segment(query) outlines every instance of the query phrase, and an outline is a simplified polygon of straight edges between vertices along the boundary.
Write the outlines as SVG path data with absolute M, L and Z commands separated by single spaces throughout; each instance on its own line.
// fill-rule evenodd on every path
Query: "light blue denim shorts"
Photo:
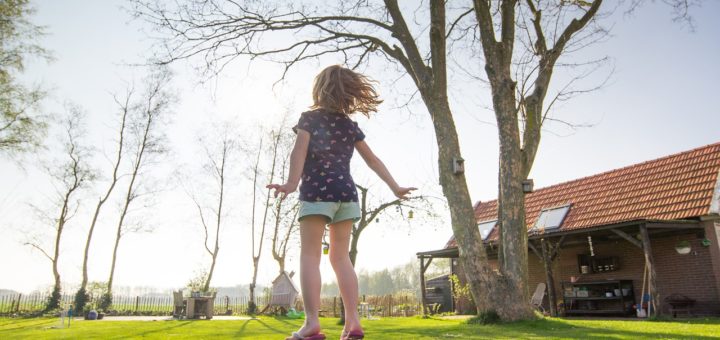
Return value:
M 361 212 L 358 202 L 313 202 L 301 201 L 298 217 L 298 222 L 308 215 L 319 215 L 324 216 L 328 219 L 328 224 L 333 224 L 341 221 L 350 220 L 356 222 L 360 220 Z

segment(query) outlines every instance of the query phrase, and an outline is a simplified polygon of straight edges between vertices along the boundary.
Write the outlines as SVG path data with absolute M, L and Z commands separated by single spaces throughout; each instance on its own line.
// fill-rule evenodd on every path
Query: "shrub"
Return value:
M 90 297 L 89 296 L 84 288 L 80 288 L 76 293 L 74 300 L 74 308 L 76 315 L 84 315 L 84 313 L 85 307 L 88 302 Z
M 55 286 L 57 287 L 54 287 L 52 292 L 48 299 L 44 312 L 52 312 L 60 308 L 61 294 L 61 292 L 60 287 Z

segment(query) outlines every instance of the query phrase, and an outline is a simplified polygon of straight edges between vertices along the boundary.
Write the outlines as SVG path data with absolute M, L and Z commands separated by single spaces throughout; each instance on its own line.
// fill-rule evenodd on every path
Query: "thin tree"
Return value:
M 271 252 L 274 260 L 278 263 L 279 274 L 284 273 L 288 251 L 288 246 L 299 229 L 299 224 L 297 220 L 297 216 L 299 212 L 299 201 L 295 200 L 291 205 L 288 200 L 276 200 L 272 216 L 274 223 Z M 279 135 L 277 139 L 278 147 L 278 155 L 282 156 L 282 163 L 279 169 L 279 181 L 284 182 L 289 170 L 289 158 L 294 140 L 293 136 L 289 133 L 290 129 L 285 127 L 285 122 L 287 119 L 287 113 L 283 118 L 282 122 L 278 128 Z
M 275 222 L 272 240 L 272 254 L 273 258 L 278 264 L 279 275 L 285 272 L 286 261 L 288 252 L 288 246 L 292 240 L 292 236 L 297 233 L 299 225 L 297 221 L 297 216 L 299 212 L 299 200 L 289 207 L 286 200 L 277 201 L 273 214 Z
M 353 225 L 352 232 L 352 238 L 350 246 L 350 259 L 353 265 L 356 265 L 358 250 L 358 244 L 362 233 L 367 228 L 389 209 L 393 207 L 399 211 L 403 209 L 408 210 L 407 215 L 402 214 L 402 218 L 414 219 L 414 215 L 420 212 L 433 219 L 438 217 L 433 211 L 430 200 L 424 196 L 416 196 L 405 199 L 395 199 L 390 201 L 380 202 L 372 202 L 374 201 L 369 193 L 369 188 L 361 185 L 356 185 L 359 191 L 359 200 L 361 212 L 361 216 L 359 221 Z
M 87 164 L 90 157 L 89 150 L 82 143 L 82 137 L 85 133 L 83 126 L 84 115 L 79 107 L 68 104 L 67 109 L 67 114 L 62 123 L 64 137 L 62 141 L 64 158 L 58 161 L 54 161 L 52 166 L 47 167 L 48 172 L 56 184 L 56 206 L 59 210 L 57 217 L 53 219 L 54 229 L 54 241 L 50 248 L 44 247 L 39 240 L 29 241 L 25 243 L 41 252 L 52 264 L 52 269 L 54 280 L 53 290 L 45 306 L 45 311 L 50 311 L 60 307 L 61 291 L 61 278 L 58 266 L 62 245 L 61 240 L 68 223 L 75 215 L 79 206 L 78 194 L 95 177 Z
M 596 41 L 594 33 L 598 30 L 585 30 L 594 19 L 603 1 L 563 0 L 541 2 L 534 0 L 475 1 L 446 11 L 446 1 L 440 0 L 428 1 L 427 20 L 415 27 L 428 35 L 426 40 L 412 31 L 397 0 L 340 2 L 337 6 L 307 6 L 277 2 L 261 3 L 213 0 L 194 1 L 192 6 L 167 7 L 146 0 L 134 0 L 135 12 L 165 33 L 162 54 L 157 56 L 162 64 L 200 56 L 209 74 L 215 74 L 239 56 L 275 58 L 284 65 L 284 74 L 297 63 L 329 54 L 340 54 L 349 66 L 358 66 L 378 55 L 400 66 L 413 82 L 432 120 L 438 148 L 438 165 L 440 182 L 449 205 L 453 232 L 478 313 L 498 313 L 503 320 L 532 318 L 527 279 L 527 239 L 522 181 L 526 180 L 539 146 L 541 128 L 553 103 L 560 98 L 560 94 L 546 103 L 551 78 L 561 56 Z M 448 38 L 452 44 L 459 43 L 466 49 L 480 48 L 482 53 L 473 57 L 484 69 L 491 89 L 500 142 L 499 189 L 499 208 L 500 234 L 499 271 L 495 272 L 489 265 L 487 253 L 478 229 L 464 174 L 453 166 L 462 159 L 448 94 Z M 268 33 L 282 34 L 291 32 L 296 40 L 280 45 L 268 43 Z M 689 2 L 682 0 L 667 0 L 673 5 L 687 8 Z M 516 30 L 516 26 L 526 22 L 527 30 Z M 522 75 L 521 86 L 517 86 L 517 75 Z M 421 11 L 416 11 L 414 16 L 416 24 Z M 516 44 L 516 40 L 532 42 L 528 44 Z M 631 6 L 644 1 L 633 0 Z M 517 71 L 518 66 L 528 72 Z
M 252 280 L 249 286 L 249 295 L 248 314 L 255 314 L 258 308 L 255 299 L 255 291 L 257 280 L 257 276 L 265 235 L 268 219 L 268 214 L 272 206 L 270 188 L 266 192 L 263 207 L 263 216 L 260 225 L 260 233 L 257 238 L 259 240 L 257 248 L 255 247 L 256 243 L 256 204 L 258 199 L 257 186 L 258 179 L 262 173 L 261 169 L 266 165 L 262 161 L 262 156 L 266 151 L 263 147 L 263 141 L 261 137 L 257 150 L 257 156 L 256 161 L 252 169 L 253 177 L 253 185 L 251 223 L 252 259 L 253 265 L 253 275 Z M 268 149 L 270 156 L 270 169 L 267 179 L 265 183 L 273 183 L 275 176 L 278 157 L 278 149 L 280 145 L 281 136 L 281 132 L 271 131 L 272 140 Z
M 89 299 L 87 291 L 88 279 L 88 262 L 92 240 L 100 212 L 104 205 L 111 195 L 119 180 L 119 172 L 122 162 L 124 150 L 125 138 L 129 108 L 129 101 L 131 97 L 132 89 L 125 97 L 123 103 L 118 97 L 113 98 L 120 108 L 120 119 L 116 143 L 115 158 L 113 165 L 109 184 L 104 194 L 98 199 L 88 231 L 83 254 L 82 273 L 82 280 L 80 286 L 75 295 L 75 302 L 74 307 L 78 315 L 82 315 L 86 304 Z
M 362 233 L 371 223 L 376 222 L 380 215 L 386 212 L 387 209 L 394 207 L 399 210 L 404 208 L 408 210 L 408 214 L 414 214 L 421 211 L 431 216 L 435 216 L 430 205 L 428 198 L 423 196 L 415 196 L 404 200 L 400 199 L 378 203 L 373 202 L 369 194 L 369 188 L 361 185 L 356 184 L 359 194 L 359 199 L 361 214 L 360 221 L 352 225 L 352 235 L 349 252 L 350 261 L 354 267 L 357 260 L 359 239 Z M 344 324 L 344 303 L 340 297 L 340 324 Z M 409 215 L 406 218 L 414 218 Z
M 171 76 L 167 69 L 158 69 L 146 79 L 146 90 L 136 104 L 131 98 L 125 102 L 131 105 L 122 109 L 130 111 L 132 116 L 131 129 L 133 139 L 129 156 L 131 160 L 129 179 L 125 194 L 122 200 L 120 214 L 117 224 L 106 294 L 102 297 L 101 308 L 106 310 L 112 303 L 112 291 L 115 275 L 118 251 L 122 237 L 126 233 L 133 230 L 126 225 L 126 220 L 131 204 L 141 196 L 140 187 L 144 171 L 151 163 L 149 158 L 163 152 L 161 125 L 163 121 L 163 116 L 167 115 L 172 101 L 172 96 L 168 89 Z
M 215 209 L 210 209 L 212 215 L 214 226 L 209 225 L 210 222 L 205 218 L 205 214 L 203 207 L 197 198 L 191 195 L 192 200 L 197 208 L 200 219 L 204 232 L 204 245 L 206 252 L 211 256 L 211 262 L 210 267 L 203 281 L 203 291 L 207 292 L 210 288 L 210 284 L 213 276 L 220 248 L 219 242 L 224 215 L 223 211 L 226 196 L 227 176 L 229 167 L 237 147 L 236 141 L 230 134 L 230 129 L 226 128 L 220 130 L 222 135 L 217 146 L 210 146 L 208 141 L 201 137 L 200 144 L 204 147 L 206 158 L 206 163 L 204 167 L 210 174 L 217 187 L 217 200 Z M 211 227 L 214 227 L 214 232 L 209 231 Z M 214 239 L 210 240 L 212 234 Z
M 45 28 L 32 23 L 29 19 L 36 12 L 30 5 L 30 0 L 0 1 L 0 153 L 12 155 L 23 152 L 34 150 L 41 146 L 47 126 L 45 118 L 32 112 L 40 100 L 45 97 L 46 93 L 38 87 L 28 88 L 20 83 L 16 78 L 20 74 L 25 71 L 25 64 L 29 58 L 51 59 L 50 53 L 35 41 L 45 35 Z

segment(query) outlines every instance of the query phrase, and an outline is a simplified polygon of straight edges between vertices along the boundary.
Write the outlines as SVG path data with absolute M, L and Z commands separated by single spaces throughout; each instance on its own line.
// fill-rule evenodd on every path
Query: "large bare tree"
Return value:
M 527 237 L 522 183 L 530 171 L 538 149 L 543 124 L 552 105 L 561 95 L 576 92 L 566 87 L 546 102 L 552 77 L 561 56 L 592 43 L 601 31 L 594 22 L 603 0 L 557 0 L 553 1 L 519 0 L 452 2 L 450 6 L 441 0 L 424 1 L 411 15 L 413 20 L 407 21 L 408 10 L 401 8 L 397 0 L 341 2 L 319 6 L 315 3 L 202 0 L 182 3 L 178 6 L 167 6 L 158 1 L 134 0 L 136 14 L 153 24 L 163 35 L 163 49 L 156 58 L 160 63 L 199 58 L 210 75 L 217 73 L 238 57 L 265 58 L 282 63 L 286 72 L 300 62 L 334 54 L 342 56 L 346 65 L 355 67 L 375 57 L 396 64 L 413 82 L 429 113 L 437 140 L 440 183 L 449 206 L 453 231 L 478 313 L 497 312 L 505 321 L 532 317 L 527 280 Z M 464 174 L 452 166 L 463 158 L 448 95 L 448 42 L 458 50 L 480 50 L 463 63 L 478 63 L 484 71 L 482 80 L 489 85 L 500 139 L 499 194 L 500 245 L 498 271 L 490 267 L 486 250 L 478 231 Z M 686 0 L 666 0 L 670 3 L 688 7 Z M 643 0 L 632 0 L 630 6 L 635 9 Z
M 55 184 L 56 190 L 56 198 L 53 203 L 53 209 L 57 209 L 57 217 L 50 218 L 54 226 L 54 241 L 50 247 L 44 245 L 41 239 L 37 238 L 25 243 L 41 252 L 47 259 L 51 261 L 54 280 L 53 290 L 47 302 L 45 310 L 50 311 L 59 307 L 61 295 L 61 278 L 58 266 L 61 252 L 61 240 L 68 223 L 75 215 L 80 204 L 78 196 L 82 188 L 86 187 L 90 181 L 94 179 L 94 175 L 89 166 L 90 153 L 88 148 L 81 143 L 85 132 L 83 120 L 85 116 L 79 107 L 69 104 L 65 107 L 67 112 L 62 121 L 62 159 L 54 160 L 51 165 L 45 166 Z

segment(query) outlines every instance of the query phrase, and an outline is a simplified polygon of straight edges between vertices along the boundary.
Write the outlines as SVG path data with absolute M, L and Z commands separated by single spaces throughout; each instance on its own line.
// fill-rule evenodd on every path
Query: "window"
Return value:
M 497 223 L 497 220 L 490 220 L 492 221 L 487 221 L 479 223 L 478 226 L 481 236 L 483 240 L 486 240 L 490 234 Z
M 559 228 L 562 224 L 571 205 L 567 205 L 562 207 L 547 209 L 543 209 L 537 219 L 536 222 L 531 230 L 551 230 Z

